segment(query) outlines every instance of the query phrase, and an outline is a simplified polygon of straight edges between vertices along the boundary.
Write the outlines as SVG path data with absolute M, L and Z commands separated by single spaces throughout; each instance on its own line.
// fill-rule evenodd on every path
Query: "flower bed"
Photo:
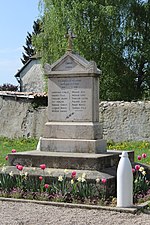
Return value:
M 116 206 L 116 196 L 106 196 L 106 187 L 107 181 L 105 177 L 101 178 L 97 177 L 94 184 L 87 181 L 85 173 L 77 174 L 75 170 L 71 172 L 65 169 L 63 174 L 54 179 L 46 179 L 45 174 L 46 164 L 41 164 L 39 168 L 41 175 L 37 177 L 30 176 L 30 173 L 26 172 L 22 165 L 18 164 L 16 167 L 17 175 L 12 171 L 6 174 L 6 168 L 4 165 L 0 174 L 0 196 L 3 197 L 17 198 L 30 199 L 52 201 L 58 202 L 79 203 L 102 205 Z M 132 169 L 134 177 L 133 186 L 133 198 L 135 204 L 150 199 L 150 183 L 146 176 L 146 172 L 143 166 L 136 164 L 134 168 Z M 140 156 L 138 156 L 138 160 L 141 161 L 147 157 L 145 153 Z M 12 149 L 12 153 L 16 153 L 16 149 Z M 8 160 L 8 156 L 6 156 L 6 160 Z M 69 178 L 67 177 L 69 173 Z

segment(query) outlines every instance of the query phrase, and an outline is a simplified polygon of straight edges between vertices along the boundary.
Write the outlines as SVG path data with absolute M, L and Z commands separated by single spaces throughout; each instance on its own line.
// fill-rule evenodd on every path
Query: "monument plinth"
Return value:
M 65 152 L 82 153 L 106 153 L 106 141 L 102 139 L 102 128 L 99 122 L 99 78 L 101 71 L 97 67 L 95 62 L 89 62 L 85 59 L 77 54 L 72 53 L 71 51 L 67 51 L 66 54 L 53 64 L 52 65 L 46 64 L 45 67 L 45 72 L 48 77 L 48 121 L 45 125 L 45 129 L 43 137 L 40 140 L 40 150 L 43 151 Z

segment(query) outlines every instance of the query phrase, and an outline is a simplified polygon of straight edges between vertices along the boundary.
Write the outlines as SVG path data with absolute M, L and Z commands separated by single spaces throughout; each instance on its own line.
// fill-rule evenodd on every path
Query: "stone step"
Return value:
M 42 164 L 46 164 L 47 168 L 64 169 L 86 170 L 92 170 L 101 171 L 107 168 L 115 166 L 115 167 L 118 165 L 119 157 L 120 152 L 106 152 L 106 154 L 78 153 L 55 152 L 48 152 L 33 150 L 35 151 L 31 151 L 12 153 L 8 154 L 9 161 L 9 165 L 12 166 L 16 166 L 14 165 L 20 164 L 27 167 L 39 167 L 41 163 Z M 132 156 L 132 153 L 128 154 Z
M 94 170 L 100 171 L 102 169 L 116 165 L 118 161 L 118 155 L 110 154 L 109 153 L 105 154 L 99 154 L 79 153 L 73 153 L 57 152 L 53 152 L 33 151 L 28 151 L 26 152 L 20 152 L 13 154 L 12 153 L 8 155 L 9 161 L 9 165 L 16 166 L 14 165 L 20 164 L 24 166 L 31 167 L 39 167 L 41 163 L 42 164 L 46 164 L 47 168 L 63 169 Z

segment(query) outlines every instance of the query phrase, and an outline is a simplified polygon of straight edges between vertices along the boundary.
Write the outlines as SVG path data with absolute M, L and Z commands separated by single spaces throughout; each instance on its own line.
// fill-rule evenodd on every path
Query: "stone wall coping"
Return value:
M 47 97 L 47 93 L 40 93 L 26 92 L 20 92 L 6 91 L 0 91 L 0 96 L 8 97 L 12 97 L 17 98 L 15 97 L 20 98 L 25 98 L 30 99 L 28 98 L 33 99 L 36 97 Z

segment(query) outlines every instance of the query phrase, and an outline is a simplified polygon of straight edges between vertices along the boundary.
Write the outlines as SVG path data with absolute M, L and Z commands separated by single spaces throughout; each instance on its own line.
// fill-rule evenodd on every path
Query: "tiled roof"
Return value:
M 45 92 L 41 93 L 29 92 L 22 92 L 8 91 L 0 91 L 0 96 L 16 97 L 25 98 L 30 98 L 32 99 L 38 97 L 46 97 L 49 95 Z

